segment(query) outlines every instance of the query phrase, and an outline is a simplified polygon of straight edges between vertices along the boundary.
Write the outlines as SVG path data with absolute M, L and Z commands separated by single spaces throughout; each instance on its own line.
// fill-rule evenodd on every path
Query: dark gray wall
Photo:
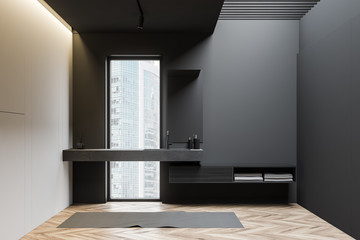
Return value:
M 105 148 L 105 142 L 105 75 L 106 73 L 105 68 L 107 56 L 114 55 L 129 55 L 133 54 L 146 55 L 154 55 L 158 54 L 162 55 L 162 64 L 161 69 L 162 81 L 161 85 L 162 97 L 161 101 L 162 107 L 162 112 L 161 116 L 163 137 L 161 138 L 164 142 L 164 135 L 167 128 L 166 123 L 166 115 L 167 103 L 166 99 L 167 79 L 167 71 L 169 63 L 191 49 L 200 42 L 205 46 L 208 35 L 198 34 L 80 34 L 74 34 L 74 118 L 73 122 L 74 128 L 74 145 L 78 140 L 82 134 L 86 148 Z M 202 82 L 201 74 L 197 81 Z M 194 68 L 200 68 L 195 63 Z
M 251 164 L 255 163 L 266 164 L 279 163 L 296 165 L 296 58 L 294 58 L 298 52 L 298 21 L 233 21 L 225 20 L 219 21 L 207 49 L 208 57 L 203 65 L 203 72 L 205 76 L 203 86 L 203 107 L 205 163 L 211 165 L 235 165 L 245 163 Z
M 300 24 L 300 49 L 303 49 L 313 44 L 317 41 L 323 38 L 331 32 L 340 27 L 343 23 L 348 21 L 360 13 L 360 0 L 322 0 L 301 19 Z
M 161 54 L 163 58 L 162 64 L 162 118 L 163 144 L 165 131 L 167 127 L 166 111 L 167 107 L 166 92 L 168 81 L 166 74 L 168 69 L 202 69 L 198 79 L 194 81 L 193 88 L 203 88 L 194 92 L 202 92 L 202 102 L 204 157 L 203 165 L 237 166 L 245 164 L 268 165 L 277 164 L 296 165 L 296 99 L 297 55 L 299 44 L 299 28 L 298 21 L 219 21 L 213 35 L 181 34 L 74 34 L 74 144 L 82 132 L 86 148 L 103 148 L 105 143 L 105 60 L 108 55 L 133 54 Z M 294 194 L 291 201 L 295 201 Z
M 302 50 L 299 55 L 298 104 L 298 202 L 303 206 L 357 239 L 360 239 L 360 208 L 358 203 L 360 202 L 359 180 L 357 176 L 360 170 L 360 150 L 359 146 L 360 140 L 360 55 L 360 16 L 351 20 L 340 23 L 336 22 L 337 29 L 332 29 L 329 25 L 327 28 L 330 32 Z M 314 33 L 314 28 L 309 26 L 310 20 L 305 17 L 306 23 L 301 27 L 300 35 L 308 39 L 316 39 L 319 35 Z M 336 9 L 331 9 L 331 5 L 322 5 L 321 14 L 317 18 L 312 14 L 311 19 L 315 26 L 327 13 L 327 19 Z M 347 19 L 336 16 L 335 19 Z M 344 1 L 340 1 L 345 5 Z
M 298 21 L 219 21 L 213 36 L 181 34 L 74 34 L 74 144 L 82 132 L 86 148 L 104 147 L 105 125 L 105 62 L 106 56 L 117 54 L 161 54 L 163 58 L 162 74 L 164 91 L 167 83 L 166 74 L 167 69 L 202 69 L 194 87 L 203 87 L 203 134 L 205 154 L 204 165 L 236 165 L 240 163 L 279 163 L 296 164 L 296 55 L 298 51 Z M 166 101 L 163 101 L 163 110 L 166 110 Z M 166 122 L 166 114 L 163 114 L 163 122 Z M 166 129 L 165 123 L 162 129 Z
M 203 124 L 202 81 L 198 80 L 199 72 L 201 70 L 188 70 L 182 71 L 170 71 L 174 73 L 168 76 L 167 91 L 167 129 L 171 129 L 171 134 L 170 141 L 175 143 L 171 147 L 177 147 L 174 145 L 180 145 L 182 147 L 187 147 L 187 140 L 195 134 L 201 139 L 203 139 Z

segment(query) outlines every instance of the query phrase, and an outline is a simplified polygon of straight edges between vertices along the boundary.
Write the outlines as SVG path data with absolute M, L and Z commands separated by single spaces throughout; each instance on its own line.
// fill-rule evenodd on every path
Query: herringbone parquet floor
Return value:
M 321 240 L 344 240 L 352 238 L 305 209 L 296 204 L 286 205 L 175 205 L 163 204 L 159 202 L 110 202 L 103 204 L 73 205 L 59 213 L 22 238 L 25 240 L 57 239 L 68 240 L 74 239 L 79 240 L 87 240 L 91 239 L 102 240 L 116 239 L 131 240 L 186 240 L 190 239 L 207 240 L 300 240 L 308 239 Z M 205 211 L 214 212 L 218 211 L 221 212 L 232 211 L 236 214 L 244 226 L 244 229 L 224 229 L 216 228 L 212 229 L 176 228 L 84 228 L 75 229 L 55 228 L 61 223 L 76 212 L 98 212 L 101 211 L 118 212 L 127 211 L 131 212 L 138 211 L 192 211 L 196 212 Z

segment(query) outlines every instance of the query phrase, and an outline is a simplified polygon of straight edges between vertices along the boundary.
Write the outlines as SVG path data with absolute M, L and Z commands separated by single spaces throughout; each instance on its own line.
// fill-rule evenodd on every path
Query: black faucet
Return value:
M 166 133 L 166 148 L 168 149 L 171 147 L 169 146 L 173 144 L 170 142 L 170 137 L 169 130 L 167 130 Z

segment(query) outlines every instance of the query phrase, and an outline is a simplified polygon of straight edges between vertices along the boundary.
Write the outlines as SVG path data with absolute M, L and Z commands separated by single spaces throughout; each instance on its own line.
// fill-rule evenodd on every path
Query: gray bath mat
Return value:
M 129 228 L 133 227 L 150 228 L 241 228 L 243 227 L 239 220 L 233 212 L 77 212 L 60 225 L 57 228 Z

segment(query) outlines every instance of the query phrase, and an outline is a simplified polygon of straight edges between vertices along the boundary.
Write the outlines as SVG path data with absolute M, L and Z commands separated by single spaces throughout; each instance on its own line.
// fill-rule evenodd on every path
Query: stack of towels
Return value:
M 264 176 L 264 181 L 281 182 L 288 182 L 293 181 L 293 174 L 289 173 L 265 173 Z
M 263 177 L 262 173 L 234 173 L 234 181 L 263 181 Z

